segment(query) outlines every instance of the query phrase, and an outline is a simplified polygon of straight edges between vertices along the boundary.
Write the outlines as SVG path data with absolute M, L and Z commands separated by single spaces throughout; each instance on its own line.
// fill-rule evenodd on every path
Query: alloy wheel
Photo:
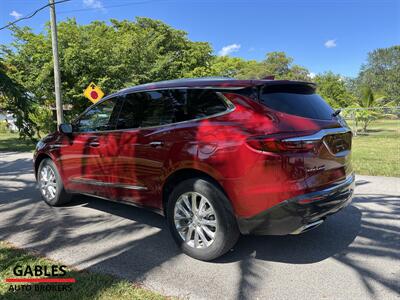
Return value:
M 53 170 L 50 166 L 46 165 L 41 169 L 39 176 L 39 187 L 42 194 L 46 199 L 47 200 L 51 200 L 55 198 L 57 190 L 56 176 Z
M 209 200 L 204 196 L 196 192 L 188 192 L 181 195 L 176 202 L 174 210 L 174 220 L 175 226 L 180 236 L 186 244 L 194 248 L 207 248 L 213 243 L 218 229 L 217 216 L 213 207 Z

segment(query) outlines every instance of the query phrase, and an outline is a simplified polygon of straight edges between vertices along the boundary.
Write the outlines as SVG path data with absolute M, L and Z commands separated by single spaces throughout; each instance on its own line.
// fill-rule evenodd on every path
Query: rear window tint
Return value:
M 320 95 L 316 94 L 314 88 L 306 85 L 278 85 L 274 86 L 265 86 L 261 92 L 260 99 L 263 104 L 275 110 L 285 113 L 313 119 L 321 119 L 328 120 L 332 119 L 332 114 L 334 111 L 325 101 Z
M 226 106 L 218 94 L 215 91 L 204 89 L 195 90 L 197 89 L 188 90 L 187 103 L 188 119 L 194 119 L 201 118 L 217 114 L 223 112 L 227 110 Z

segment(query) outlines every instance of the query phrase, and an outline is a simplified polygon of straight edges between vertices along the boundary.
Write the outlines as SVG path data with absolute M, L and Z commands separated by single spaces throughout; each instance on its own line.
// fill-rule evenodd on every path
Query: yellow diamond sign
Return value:
M 99 100 L 103 98 L 104 94 L 104 93 L 97 85 L 92 82 L 91 82 L 84 92 L 84 96 L 94 103 L 98 102 Z

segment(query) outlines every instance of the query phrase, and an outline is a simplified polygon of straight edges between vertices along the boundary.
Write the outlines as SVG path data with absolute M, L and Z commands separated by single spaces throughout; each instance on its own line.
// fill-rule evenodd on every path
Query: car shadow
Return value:
M 154 227 L 162 229 L 167 229 L 164 217 L 152 211 L 145 208 L 137 207 L 133 205 L 100 199 L 100 198 L 83 195 L 73 195 L 72 201 L 67 204 L 63 205 L 63 207 L 83 206 L 88 208 L 95 209 L 100 211 L 127 219 Z
M 241 236 L 238 242 L 230 252 L 213 261 L 216 263 L 228 263 L 242 260 L 245 257 L 251 257 L 263 260 L 296 264 L 304 264 L 318 262 L 344 250 L 357 236 L 360 230 L 361 224 L 361 211 L 356 207 L 351 205 L 335 215 L 331 216 L 322 224 L 318 227 L 302 234 L 297 235 L 275 236 L 265 236 L 245 235 Z M 161 229 L 166 234 L 160 234 L 159 238 L 163 238 L 162 244 L 173 244 L 165 219 L 161 216 L 151 211 L 145 209 L 109 201 L 87 196 L 76 195 L 68 206 L 83 206 L 101 211 L 140 223 Z M 176 254 L 181 252 L 177 249 Z
M 304 233 L 297 235 L 275 236 L 260 236 L 250 235 L 242 236 L 233 250 L 232 250 L 222 257 L 216 260 L 216 262 L 228 263 L 234 261 L 238 261 L 246 257 L 250 256 L 257 259 L 276 262 L 280 262 L 292 264 L 305 264 L 319 262 L 345 250 L 353 241 L 357 236 L 360 230 L 361 224 L 361 213 L 359 209 L 354 206 L 349 206 L 337 214 L 329 217 L 319 227 Z
M 157 234 L 135 241 L 121 249 L 113 249 L 118 255 L 103 260 L 92 267 L 96 269 L 111 270 L 112 274 L 134 280 L 142 280 L 153 268 L 157 268 L 161 265 L 178 257 L 182 257 L 192 264 L 212 264 L 219 265 L 235 263 L 239 265 L 240 279 L 237 294 L 237 299 L 250 299 L 252 294 L 265 282 L 265 271 L 260 263 L 262 261 L 267 263 L 276 262 L 295 265 L 316 263 L 331 258 L 355 271 L 371 295 L 375 295 L 375 291 L 369 282 L 373 281 L 379 283 L 392 291 L 399 292 L 399 285 L 389 276 L 385 277 L 376 270 L 365 265 L 353 258 L 353 253 L 363 257 L 390 257 L 397 260 L 400 258 L 398 251 L 400 236 L 400 229 L 396 226 L 376 225 L 381 219 L 394 218 L 400 214 L 399 200 L 398 196 L 382 195 L 361 195 L 354 198 L 353 203 L 336 214 L 329 217 L 323 224 L 311 231 L 298 235 L 276 236 L 242 236 L 234 247 L 226 254 L 210 263 L 195 261 L 183 255 L 171 238 L 165 221 L 163 217 L 149 211 L 116 203 L 109 203 L 105 201 L 88 197 L 75 201 L 75 205 L 82 205 L 126 218 L 161 229 Z M 391 208 L 391 212 L 373 212 L 362 205 L 375 202 L 387 208 Z M 357 238 L 369 238 L 377 248 L 371 248 L 366 244 L 354 241 Z M 133 261 L 133 265 L 121 265 L 121 261 Z

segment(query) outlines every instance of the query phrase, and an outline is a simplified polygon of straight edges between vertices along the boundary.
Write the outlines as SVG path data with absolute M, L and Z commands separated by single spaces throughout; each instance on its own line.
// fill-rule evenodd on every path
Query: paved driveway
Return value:
M 398 299 L 400 290 L 400 178 L 357 176 L 356 196 L 352 205 L 333 216 L 318 228 L 299 236 L 270 237 L 266 236 L 243 236 L 232 251 L 214 262 L 203 262 L 192 259 L 180 253 L 171 238 L 162 217 L 141 209 L 87 197 L 77 197 L 70 205 L 59 208 L 51 208 L 40 200 L 39 192 L 35 189 L 31 163 L 31 153 L 0 153 L 0 240 L 7 240 L 19 247 L 36 250 L 47 256 L 80 269 L 85 268 L 117 275 L 143 284 L 147 287 L 165 294 L 194 299 L 325 299 Z

